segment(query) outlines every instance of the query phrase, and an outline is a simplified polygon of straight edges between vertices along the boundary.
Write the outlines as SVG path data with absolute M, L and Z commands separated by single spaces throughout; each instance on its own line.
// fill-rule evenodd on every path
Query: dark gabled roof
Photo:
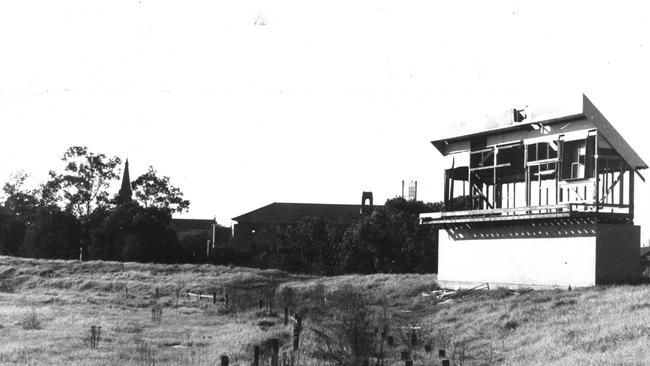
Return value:
M 546 125 L 570 122 L 588 119 L 595 125 L 599 132 L 609 143 L 625 161 L 628 165 L 635 169 L 645 169 L 649 167 L 638 155 L 587 97 L 583 93 L 583 111 L 582 113 L 541 121 L 533 121 L 526 123 L 519 123 L 507 126 L 472 133 L 459 136 L 455 136 L 437 140 L 431 142 L 444 156 L 445 152 L 445 146 L 450 143 L 470 140 L 475 137 L 496 135 L 519 130 L 530 130 L 532 126 L 541 124 Z
M 262 223 L 285 224 L 291 224 L 308 217 L 318 218 L 327 221 L 341 223 L 348 223 L 361 217 L 361 205 L 339 204 L 323 204 L 301 203 L 280 203 L 276 202 L 231 219 L 239 223 L 246 222 Z
M 213 219 L 187 219 L 173 218 L 171 225 L 177 232 L 182 232 L 194 230 L 212 230 L 212 224 L 216 224 L 216 221 Z

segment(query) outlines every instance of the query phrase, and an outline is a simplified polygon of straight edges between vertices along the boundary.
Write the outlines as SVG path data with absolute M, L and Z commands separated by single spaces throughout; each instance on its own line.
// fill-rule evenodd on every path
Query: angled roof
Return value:
M 350 222 L 361 217 L 361 205 L 341 204 L 324 204 L 302 203 L 282 203 L 276 202 L 231 219 L 240 223 L 247 222 L 282 224 L 290 224 L 295 223 L 304 218 L 309 217 L 313 217 L 333 222 L 344 223 Z
M 583 93 L 583 109 L 582 113 L 565 116 L 541 121 L 535 121 L 513 124 L 508 126 L 485 130 L 458 136 L 453 136 L 431 142 L 443 155 L 445 150 L 445 146 L 450 143 L 470 140 L 476 137 L 485 136 L 496 135 L 519 130 L 529 130 L 534 127 L 530 125 L 546 125 L 571 122 L 583 120 L 588 120 L 593 123 L 598 130 L 600 135 L 611 145 L 626 162 L 629 165 L 635 169 L 646 169 L 648 166 L 609 122 L 587 97 Z
M 171 226 L 176 230 L 180 232 L 195 230 L 212 230 L 212 225 L 217 223 L 214 219 L 190 219 L 172 218 Z

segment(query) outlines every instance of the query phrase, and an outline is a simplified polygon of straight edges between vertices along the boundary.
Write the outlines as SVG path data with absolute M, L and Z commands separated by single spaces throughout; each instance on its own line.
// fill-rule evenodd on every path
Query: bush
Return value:
M 32 308 L 30 312 L 21 319 L 20 324 L 21 327 L 26 330 L 36 330 L 41 329 L 41 326 L 40 321 L 34 308 Z

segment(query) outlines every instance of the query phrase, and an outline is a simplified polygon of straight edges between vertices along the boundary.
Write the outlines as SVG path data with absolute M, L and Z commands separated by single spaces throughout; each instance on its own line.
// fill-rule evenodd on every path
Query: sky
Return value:
M 232 218 L 273 202 L 360 203 L 362 191 L 372 191 L 378 204 L 401 193 L 401 181 L 418 180 L 418 200 L 442 200 L 443 159 L 429 142 L 466 130 L 480 130 L 507 121 L 507 110 L 527 104 L 539 116 L 579 104 L 584 92 L 646 162 L 650 162 L 650 144 L 646 143 L 650 116 L 644 111 L 650 96 L 650 27 L 644 2 L 544 1 L 309 1 L 89 1 L 4 1 L 0 5 L 0 155 L 0 181 L 21 169 L 31 174 L 31 185 L 44 180 L 48 171 L 63 169 L 60 158 L 69 145 L 83 145 L 95 152 L 129 159 L 132 179 L 145 172 L 149 165 L 170 178 L 191 202 L 190 210 L 179 218 L 212 218 L 229 227 Z M 643 226 L 644 243 L 650 232 L 650 181 L 637 187 L 636 223 Z

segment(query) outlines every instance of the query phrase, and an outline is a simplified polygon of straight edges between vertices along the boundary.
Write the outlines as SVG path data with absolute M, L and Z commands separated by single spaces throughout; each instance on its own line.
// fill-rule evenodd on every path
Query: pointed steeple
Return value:
M 118 194 L 117 200 L 118 204 L 129 202 L 132 200 L 132 194 L 130 178 L 129 171 L 129 163 L 127 158 L 125 162 L 124 172 L 122 180 L 121 187 Z

